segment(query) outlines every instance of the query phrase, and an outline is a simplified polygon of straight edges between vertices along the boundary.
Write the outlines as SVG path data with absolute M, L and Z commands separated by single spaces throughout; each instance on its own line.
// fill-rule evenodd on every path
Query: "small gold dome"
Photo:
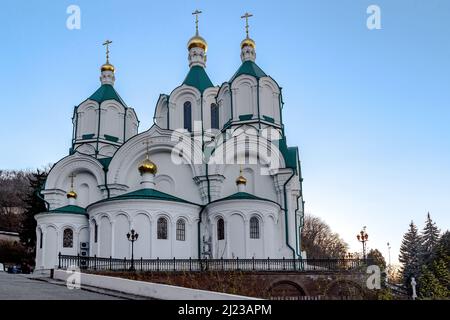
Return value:
M 236 184 L 238 185 L 243 184 L 245 185 L 247 183 L 247 179 L 241 175 L 236 179 Z
M 249 46 L 255 49 L 256 49 L 256 44 L 254 40 L 250 38 L 245 38 L 241 43 L 241 49 L 245 47 L 245 46 Z
M 106 63 L 102 65 L 101 69 L 102 73 L 104 71 L 108 71 L 115 72 L 115 70 L 114 66 L 108 63 Z
M 196 47 L 203 48 L 205 51 L 206 53 L 207 49 L 207 43 L 205 39 L 200 36 L 196 35 L 189 40 L 187 46 L 189 51 L 192 48 Z
M 141 164 L 138 169 L 141 174 L 147 173 L 156 174 L 157 172 L 157 166 L 151 161 L 149 159 L 145 159 Z
M 77 198 L 77 194 L 76 192 L 72 190 L 73 191 L 69 191 L 66 196 L 67 196 L 67 200 L 68 199 L 72 198 L 75 199 Z

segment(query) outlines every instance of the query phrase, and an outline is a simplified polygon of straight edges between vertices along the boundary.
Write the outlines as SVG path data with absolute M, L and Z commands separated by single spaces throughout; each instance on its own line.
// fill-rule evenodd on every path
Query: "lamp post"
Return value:
M 391 247 L 389 242 L 387 242 L 388 254 L 388 265 L 390 268 L 391 264 L 391 255 L 390 253 Z
M 128 240 L 131 241 L 132 248 L 131 261 L 131 266 L 129 270 L 131 271 L 135 271 L 134 264 L 134 243 L 138 238 L 138 232 L 137 234 L 133 228 L 127 235 L 126 234 Z
M 363 249 L 363 259 L 366 260 L 366 243 L 368 240 L 368 235 L 366 232 L 366 226 L 363 227 L 363 228 L 357 236 L 357 240 L 362 243 Z

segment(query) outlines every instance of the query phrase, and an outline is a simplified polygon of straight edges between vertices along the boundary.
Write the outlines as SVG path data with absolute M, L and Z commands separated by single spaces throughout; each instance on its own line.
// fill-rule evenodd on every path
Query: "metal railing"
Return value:
M 185 271 L 199 272 L 204 271 L 253 271 L 276 272 L 331 272 L 360 271 L 365 272 L 367 265 L 371 264 L 370 260 L 352 259 L 273 259 L 269 258 L 265 259 L 257 259 L 253 258 L 249 259 L 182 259 L 145 259 L 141 258 L 139 259 L 134 259 L 133 264 L 136 271 L 150 272 Z M 63 255 L 59 252 L 58 259 L 58 269 L 67 269 L 76 267 L 86 270 L 111 271 L 127 271 L 131 269 L 132 263 L 131 259 L 125 259 L 96 257 Z

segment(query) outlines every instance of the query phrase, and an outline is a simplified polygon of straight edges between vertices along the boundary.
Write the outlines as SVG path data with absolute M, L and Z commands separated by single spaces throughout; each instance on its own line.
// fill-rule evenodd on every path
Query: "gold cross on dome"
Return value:
M 110 64 L 109 63 L 109 55 L 110 51 L 109 50 L 109 45 L 113 42 L 109 40 L 106 40 L 103 44 L 105 47 L 106 45 L 106 63 Z
M 245 18 L 246 22 L 246 35 L 248 39 L 249 36 L 249 29 L 248 18 L 252 17 L 254 15 L 252 14 L 251 14 L 247 12 L 242 16 L 241 17 L 241 18 Z
M 71 173 L 71 175 L 69 175 L 69 178 L 71 178 L 71 190 L 73 190 L 74 184 L 74 178 L 76 177 L 75 173 Z
M 196 17 L 195 23 L 196 25 L 196 35 L 198 35 L 199 34 L 198 29 L 198 25 L 199 20 L 198 18 L 200 13 L 201 15 L 202 11 L 201 11 L 197 9 L 197 10 L 192 13 L 192 15 L 195 15 Z

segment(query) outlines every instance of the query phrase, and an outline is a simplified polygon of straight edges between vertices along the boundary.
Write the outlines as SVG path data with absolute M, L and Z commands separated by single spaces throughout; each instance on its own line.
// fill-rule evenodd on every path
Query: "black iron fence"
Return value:
M 244 271 L 285 272 L 319 272 L 358 271 L 365 272 L 368 265 L 372 264 L 370 260 L 352 259 L 273 259 L 269 258 L 265 259 L 190 259 L 158 259 L 125 259 L 110 258 L 63 255 L 60 252 L 59 257 L 58 268 L 63 269 L 78 268 L 86 270 L 111 271 L 126 271 L 130 270 L 158 272 L 161 271 L 191 271 L 195 272 L 206 271 Z

